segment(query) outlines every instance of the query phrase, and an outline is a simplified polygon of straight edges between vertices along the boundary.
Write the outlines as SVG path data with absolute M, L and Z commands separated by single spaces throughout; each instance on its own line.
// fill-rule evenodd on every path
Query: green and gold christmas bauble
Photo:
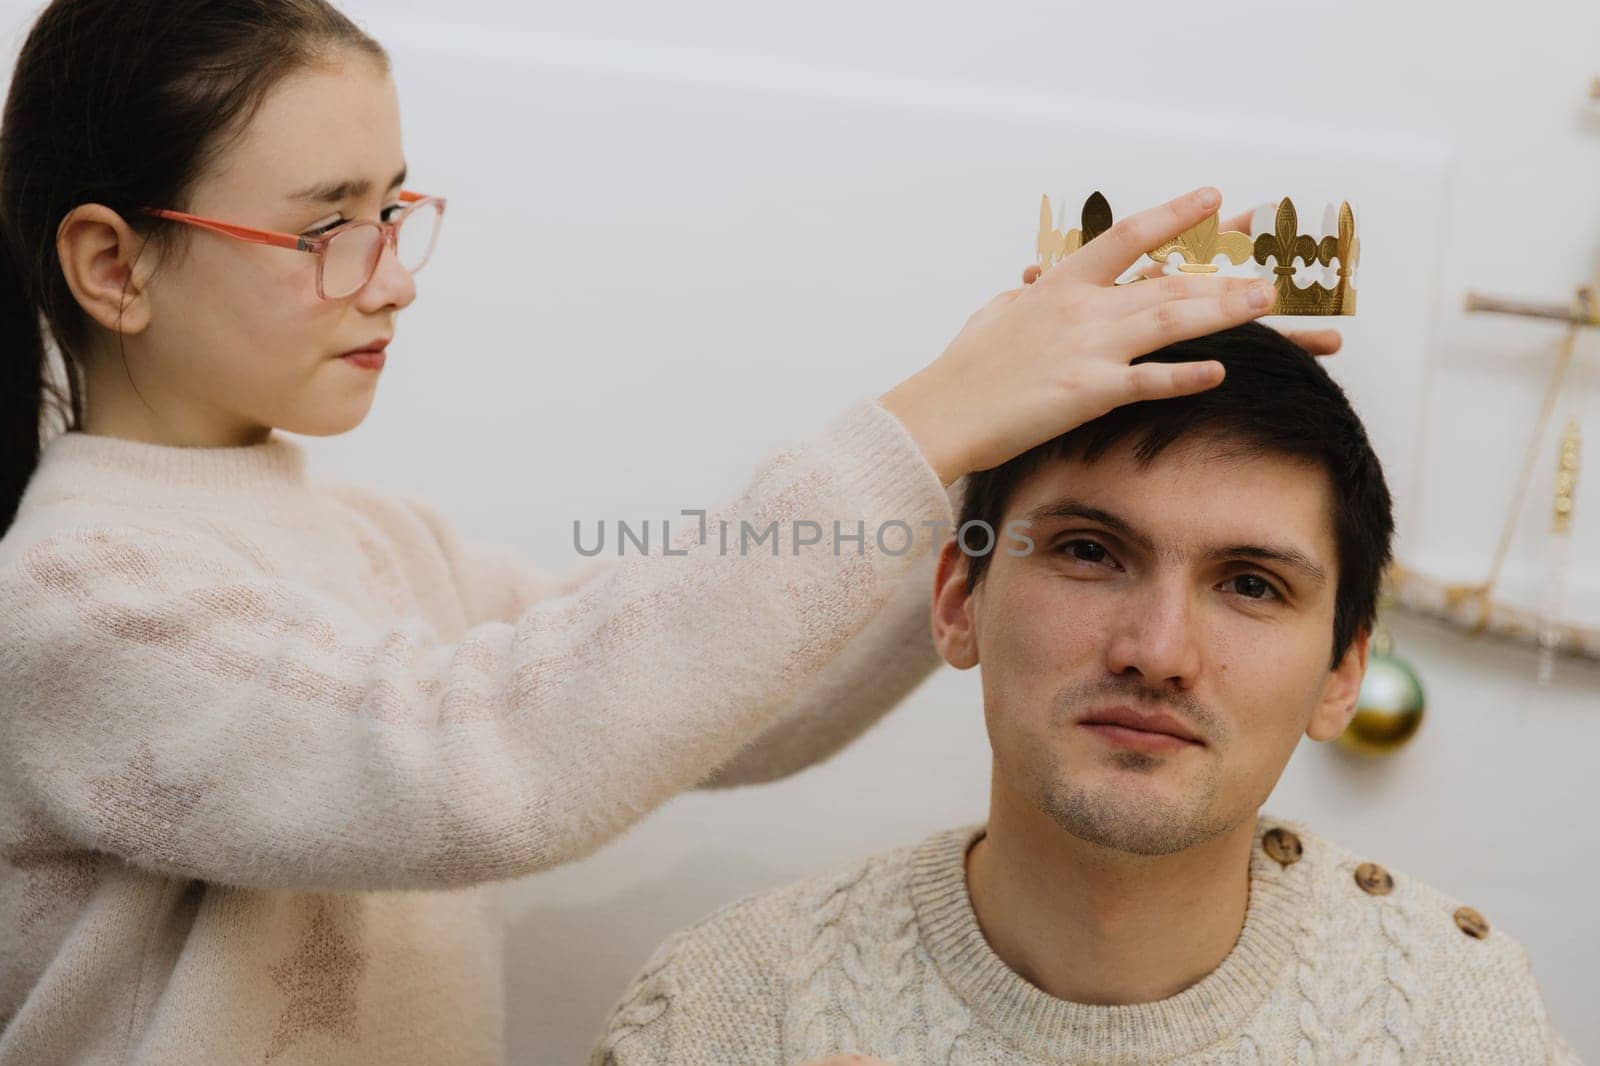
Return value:
M 1392 655 L 1392 646 L 1385 633 L 1379 635 L 1385 639 L 1375 638 L 1359 694 L 1356 712 L 1337 742 L 1347 749 L 1369 755 L 1389 753 L 1404 745 L 1418 730 L 1424 717 L 1425 699 L 1420 679 L 1408 663 Z

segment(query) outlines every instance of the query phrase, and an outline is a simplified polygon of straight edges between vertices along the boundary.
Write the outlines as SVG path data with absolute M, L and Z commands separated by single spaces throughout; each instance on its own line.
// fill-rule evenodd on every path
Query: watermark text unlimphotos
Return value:
M 870 530 L 865 519 L 850 523 L 835 519 L 828 526 L 811 519 L 795 519 L 783 524 L 775 519 L 762 526 L 745 519 L 709 521 L 707 511 L 690 509 L 679 513 L 698 520 L 698 536 L 675 546 L 670 519 L 661 519 L 657 527 L 648 519 L 637 522 L 618 518 L 613 525 L 601 518 L 586 532 L 583 521 L 573 520 L 573 546 L 580 555 L 594 557 L 610 551 L 620 557 L 633 553 L 649 556 L 654 542 L 665 556 L 687 556 L 690 552 L 689 544 L 714 545 L 719 555 L 784 554 L 798 555 L 804 550 L 830 550 L 836 557 L 850 551 L 864 556 L 869 542 L 884 555 L 901 556 L 915 548 L 920 529 L 925 529 L 936 549 L 943 543 L 944 531 L 955 527 L 953 522 L 924 520 L 915 524 L 898 518 L 882 522 Z M 1032 553 L 1035 542 L 1025 534 L 1031 523 L 1014 519 L 998 532 L 989 522 L 974 519 L 962 524 L 957 531 L 957 543 L 968 556 L 983 556 L 998 550 L 1020 557 Z M 659 529 L 659 538 L 652 537 L 652 529 Z

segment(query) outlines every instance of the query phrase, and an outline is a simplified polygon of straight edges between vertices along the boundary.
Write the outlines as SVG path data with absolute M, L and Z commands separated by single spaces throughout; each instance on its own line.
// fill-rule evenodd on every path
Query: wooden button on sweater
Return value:
M 1367 862 L 1358 866 L 1354 873 L 1355 882 L 1364 891 L 1372 895 L 1386 895 L 1392 891 L 1394 882 L 1388 871 L 1378 864 Z
M 1263 847 L 1267 854 L 1281 865 L 1287 866 L 1299 860 L 1302 854 L 1302 845 L 1300 839 L 1293 833 L 1281 827 L 1274 827 L 1263 834 Z
M 1476 939 L 1484 939 L 1489 933 L 1489 924 L 1480 912 L 1468 906 L 1463 906 L 1454 911 L 1454 920 L 1463 933 Z

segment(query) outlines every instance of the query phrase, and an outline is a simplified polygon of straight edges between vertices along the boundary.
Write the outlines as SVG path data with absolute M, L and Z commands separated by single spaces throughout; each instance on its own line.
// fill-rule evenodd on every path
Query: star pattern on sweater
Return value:
M 848 642 L 853 633 L 845 624 L 847 620 L 861 616 L 868 603 L 879 595 L 873 556 L 868 553 L 845 557 L 838 573 L 828 579 L 785 583 L 784 589 L 792 610 L 801 622 L 803 637 L 792 657 L 779 669 L 792 685 L 799 686 L 808 682 L 812 673 L 823 665 Z
M 187 866 L 177 838 L 180 828 L 191 817 L 206 794 L 215 787 L 216 781 L 207 775 L 178 781 L 158 769 L 154 749 L 148 741 L 137 742 L 133 758 L 117 773 L 89 779 L 90 805 L 99 823 L 106 849 L 135 861 L 151 861 L 175 867 Z
M 22 906 L 19 924 L 25 932 L 51 913 L 63 908 L 81 908 L 88 900 L 98 881 L 99 864 L 96 856 L 75 846 L 69 839 L 51 829 L 43 817 L 36 812 L 30 812 L 18 840 L 0 852 L 6 862 L 24 873 L 25 879 L 21 896 Z
M 325 1035 L 337 1040 L 355 1040 L 358 1036 L 358 988 L 369 956 L 359 948 L 359 941 L 340 927 L 334 899 L 317 896 L 309 925 L 298 947 L 286 958 L 268 968 L 270 979 L 286 1000 L 264 1060 L 269 1062 L 299 1042 L 316 1035 Z

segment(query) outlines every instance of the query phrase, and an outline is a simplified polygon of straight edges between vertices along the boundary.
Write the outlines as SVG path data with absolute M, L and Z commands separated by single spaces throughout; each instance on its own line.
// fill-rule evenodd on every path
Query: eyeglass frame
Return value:
M 378 255 L 374 257 L 365 279 L 349 293 L 332 299 L 345 299 L 358 293 L 371 281 L 381 260 L 384 246 L 392 247 L 398 256 L 398 229 L 422 204 L 437 204 L 441 225 L 448 199 L 401 189 L 398 196 L 407 205 L 398 217 L 389 221 L 351 219 L 314 238 L 239 225 L 167 209 L 143 208 L 145 214 L 194 226 L 247 242 L 310 253 L 318 257 L 316 288 L 319 299 L 331 299 L 325 294 L 323 282 L 326 246 L 337 236 L 356 227 L 373 226 L 382 232 Z M 430 260 L 433 250 L 431 246 L 423 263 L 409 273 L 414 273 Z

